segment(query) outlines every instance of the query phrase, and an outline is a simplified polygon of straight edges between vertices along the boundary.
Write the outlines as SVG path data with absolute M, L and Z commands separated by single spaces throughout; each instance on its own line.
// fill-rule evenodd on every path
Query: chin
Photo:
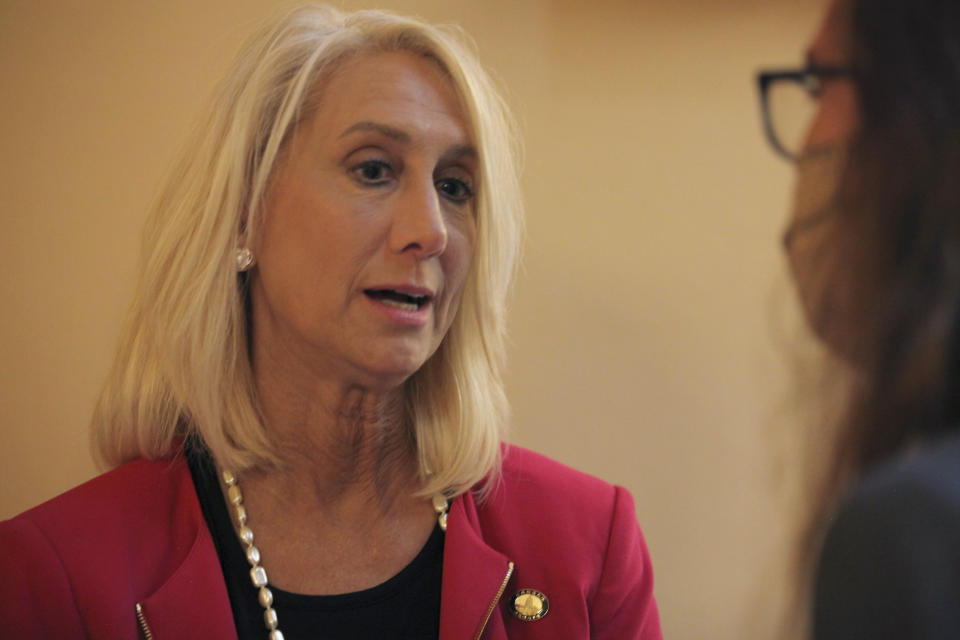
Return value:
M 366 368 L 370 379 L 370 387 L 384 391 L 398 388 L 425 365 L 425 359 L 421 357 L 397 357 L 401 354 L 391 354 L 392 358 L 371 364 Z
M 367 380 L 365 385 L 372 389 L 387 390 L 399 387 L 424 366 L 434 354 L 438 345 L 422 340 L 389 340 L 371 344 L 369 349 L 361 356 L 362 360 L 355 362 L 364 373 Z

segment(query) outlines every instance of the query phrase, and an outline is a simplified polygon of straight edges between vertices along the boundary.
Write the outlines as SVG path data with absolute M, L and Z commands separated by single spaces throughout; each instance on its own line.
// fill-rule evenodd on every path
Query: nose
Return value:
M 390 248 L 397 253 L 411 253 L 419 260 L 441 255 L 446 249 L 448 234 L 441 201 L 431 177 L 427 179 L 408 184 L 398 195 L 389 240 Z

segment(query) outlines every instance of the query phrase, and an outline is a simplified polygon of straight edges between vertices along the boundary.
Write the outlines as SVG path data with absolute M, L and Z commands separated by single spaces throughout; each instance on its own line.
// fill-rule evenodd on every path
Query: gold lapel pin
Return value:
M 522 589 L 514 594 L 510 602 L 510 611 L 514 616 L 523 621 L 534 621 L 544 617 L 547 613 L 549 609 L 549 602 L 547 596 L 542 592 L 532 589 Z

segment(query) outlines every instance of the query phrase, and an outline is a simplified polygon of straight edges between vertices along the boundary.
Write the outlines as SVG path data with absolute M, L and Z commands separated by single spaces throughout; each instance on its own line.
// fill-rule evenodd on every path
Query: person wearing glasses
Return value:
M 818 640 L 871 638 L 960 639 L 960 5 L 954 0 L 833 0 L 810 47 L 802 69 L 761 72 L 758 77 L 765 131 L 774 149 L 796 165 L 796 189 L 792 215 L 783 239 L 797 291 L 810 327 L 849 369 L 845 403 L 803 549 L 812 578 L 812 635 Z

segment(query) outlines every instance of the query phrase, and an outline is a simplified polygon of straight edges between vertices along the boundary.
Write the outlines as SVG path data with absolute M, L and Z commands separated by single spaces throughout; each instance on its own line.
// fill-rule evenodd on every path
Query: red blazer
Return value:
M 198 502 L 188 467 L 180 455 L 163 461 L 132 461 L 0 525 L 0 628 L 5 637 L 135 639 L 143 637 L 145 624 L 155 640 L 197 638 L 236 639 L 230 605 L 215 549 Z M 481 505 L 468 493 L 452 501 L 445 540 L 440 623 L 440 640 L 568 639 L 661 640 L 649 555 L 635 518 L 631 494 L 521 448 L 509 447 L 505 458 L 502 483 Z M 536 621 L 522 621 L 509 612 L 514 593 L 526 587 L 544 593 L 549 601 L 549 613 Z

